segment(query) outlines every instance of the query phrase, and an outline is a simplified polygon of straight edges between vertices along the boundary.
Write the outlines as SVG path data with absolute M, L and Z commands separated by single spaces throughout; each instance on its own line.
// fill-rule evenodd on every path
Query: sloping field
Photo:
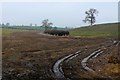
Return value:
M 70 34 L 73 36 L 79 36 L 92 37 L 97 37 L 101 36 L 99 37 L 103 36 L 101 37 L 106 36 L 118 36 L 118 23 L 111 23 L 107 24 L 102 24 L 91 26 L 87 26 L 74 29 L 70 30 Z

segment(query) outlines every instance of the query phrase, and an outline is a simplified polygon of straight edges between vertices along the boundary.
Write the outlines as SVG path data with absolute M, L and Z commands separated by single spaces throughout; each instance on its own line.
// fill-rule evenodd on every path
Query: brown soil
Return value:
M 79 50 L 87 50 L 83 52 L 82 55 L 76 58 L 69 62 L 69 64 L 63 64 L 63 69 L 65 73 L 65 76 L 70 78 L 86 78 L 101 77 L 98 75 L 96 75 L 93 73 L 88 72 L 83 70 L 81 66 L 80 62 L 83 58 L 87 56 L 93 51 L 97 48 L 105 43 L 110 42 L 105 38 L 88 38 L 61 36 L 62 37 L 56 36 L 47 36 L 39 34 L 35 32 L 22 32 L 18 33 L 15 33 L 9 36 L 3 37 L 2 40 L 3 40 L 2 45 L 2 60 L 3 72 L 3 80 L 46 80 L 46 79 L 50 80 L 54 80 L 53 76 L 51 72 L 52 71 L 51 69 L 54 63 L 61 58 L 72 53 L 74 53 Z M 98 62 L 98 67 L 97 66 L 97 63 L 94 68 L 96 69 L 95 71 L 100 74 L 105 72 L 102 67 L 104 66 L 107 72 L 108 73 L 104 74 L 105 76 L 112 75 L 118 76 L 119 73 L 117 72 L 115 66 L 116 68 L 117 64 L 110 63 L 106 65 L 101 65 L 100 66 Z M 100 57 L 96 60 L 95 59 L 91 61 L 90 62 L 90 66 L 98 60 L 102 59 L 102 62 L 105 61 L 105 64 L 106 64 L 108 59 L 109 57 L 113 55 L 115 56 L 114 51 L 113 49 L 112 52 L 110 54 L 106 54 Z M 112 70 L 114 74 L 113 74 L 108 70 L 112 68 Z M 98 72 L 97 69 L 99 67 L 99 68 L 101 71 L 102 72 Z M 115 49 L 116 54 L 117 53 L 117 49 Z M 109 66 L 111 64 L 114 66 Z M 105 59 L 103 59 L 105 57 L 107 58 Z M 109 69 L 106 68 L 110 67 L 109 68 Z

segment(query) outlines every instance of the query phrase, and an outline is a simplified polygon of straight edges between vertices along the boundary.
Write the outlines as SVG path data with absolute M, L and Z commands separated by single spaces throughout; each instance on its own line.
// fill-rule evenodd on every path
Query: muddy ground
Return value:
M 60 36 L 62 37 L 56 36 L 50 36 L 39 34 L 35 32 L 20 32 L 12 34 L 9 36 L 3 36 L 2 39 L 2 68 L 3 80 L 49 80 L 55 80 L 54 78 L 54 74 L 52 68 L 55 62 L 63 57 L 76 52 L 80 50 L 83 51 L 80 56 L 77 57 L 66 63 L 65 61 L 62 66 L 63 68 L 64 74 L 66 78 L 75 79 L 91 78 L 104 78 L 102 77 L 108 78 L 108 76 L 115 77 L 117 77 L 118 78 L 120 74 L 118 65 L 120 64 L 118 58 L 118 47 L 114 46 L 111 48 L 110 46 L 108 50 L 105 50 L 105 53 L 91 60 L 89 60 L 88 66 L 95 70 L 95 73 L 89 72 L 84 70 L 81 65 L 81 60 L 90 54 L 96 49 L 102 46 L 103 45 L 112 43 L 111 39 L 107 37 L 91 38 L 76 37 L 68 36 Z

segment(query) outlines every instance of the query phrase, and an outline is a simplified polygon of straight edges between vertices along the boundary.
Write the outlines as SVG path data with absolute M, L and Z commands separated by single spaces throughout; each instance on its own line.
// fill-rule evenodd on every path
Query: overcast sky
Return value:
M 70 27 L 76 27 L 78 26 L 89 25 L 84 23 L 83 22 L 82 20 L 84 19 L 85 15 L 84 13 L 91 8 L 94 8 L 98 10 L 99 12 L 98 16 L 96 17 L 97 21 L 97 23 L 108 23 L 117 22 L 118 20 L 118 3 L 116 2 L 30 2 L 4 2 L 6 3 L 2 3 L 2 22 L 6 23 L 7 22 L 8 22 L 13 25 L 13 24 L 18 25 L 24 24 L 22 25 L 29 25 L 30 23 L 35 24 L 41 25 L 41 21 L 45 19 L 49 19 L 50 22 L 54 22 L 52 23 L 56 26 L 65 27 L 65 26 Z

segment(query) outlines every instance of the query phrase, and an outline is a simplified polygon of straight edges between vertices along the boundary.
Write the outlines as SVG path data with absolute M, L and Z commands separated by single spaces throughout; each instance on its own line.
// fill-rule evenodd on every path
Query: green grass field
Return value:
M 44 30 L 44 27 L 36 26 L 13 26 L 13 28 L 21 29 L 25 30 L 23 29 L 27 29 L 38 30 Z
M 110 23 L 108 24 L 102 24 L 91 26 L 86 26 L 82 27 L 69 30 L 70 31 L 70 35 L 73 36 L 89 37 L 101 37 L 112 36 L 117 37 L 118 35 L 118 23 Z M 5 36 L 7 36 L 15 32 L 31 31 L 33 31 L 33 30 L 23 30 L 27 28 L 27 27 L 15 27 L 17 28 L 21 28 L 19 29 L 12 29 L 4 28 L 0 28 L 0 35 Z M 36 30 L 42 30 L 42 31 L 44 30 L 39 28 L 39 29 L 37 27 L 35 28 L 34 29 Z M 33 29 L 33 28 L 28 27 L 28 28 L 29 29 Z
M 0 35 L 3 36 L 7 36 L 15 32 L 19 32 L 28 31 L 38 31 L 42 32 L 46 29 L 44 27 L 36 26 L 8 26 L 10 27 L 6 27 L 0 28 Z M 65 30 L 65 28 L 63 28 L 57 27 L 57 30 Z M 53 27 L 52 29 L 54 29 Z
M 5 36 L 7 36 L 15 32 L 23 32 L 28 30 L 22 30 L 16 29 L 12 29 L 0 28 L 0 35 Z
M 102 24 L 91 26 L 79 27 L 81 28 L 71 29 L 70 32 L 71 37 L 72 36 L 76 36 L 89 37 L 100 37 L 113 36 L 117 37 L 118 35 L 118 23 L 111 23 L 107 24 Z

